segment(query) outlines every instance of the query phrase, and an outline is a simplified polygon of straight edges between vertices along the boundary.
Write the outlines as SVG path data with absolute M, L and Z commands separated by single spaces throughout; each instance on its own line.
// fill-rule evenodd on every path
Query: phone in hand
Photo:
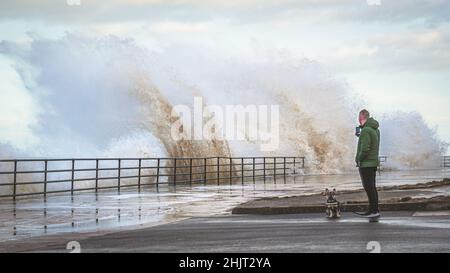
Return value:
M 355 130 L 355 134 L 358 138 L 360 136 L 362 128 L 359 126 L 357 126 Z

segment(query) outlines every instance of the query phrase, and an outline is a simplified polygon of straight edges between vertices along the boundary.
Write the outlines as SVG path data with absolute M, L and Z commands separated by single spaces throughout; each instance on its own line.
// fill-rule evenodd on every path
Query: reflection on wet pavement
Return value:
M 123 190 L 119 193 L 113 190 L 96 193 L 90 192 L 80 192 L 72 196 L 65 194 L 48 196 L 46 200 L 41 196 L 17 200 L 14 204 L 12 200 L 0 200 L 0 241 L 4 241 L 35 236 L 68 232 L 89 232 L 119 230 L 157 225 L 192 217 L 200 217 L 229 214 L 232 208 L 237 204 L 257 198 L 265 197 L 313 194 L 321 191 L 326 187 L 334 187 L 340 190 L 354 189 L 361 187 L 358 174 L 290 176 L 285 179 L 277 178 L 276 184 L 273 180 L 250 182 L 242 184 L 203 185 L 183 186 L 179 185 L 175 187 L 165 185 L 158 188 L 151 187 L 145 188 L 139 193 L 134 189 Z M 448 170 L 428 170 L 421 171 L 385 172 L 379 177 L 378 186 L 390 185 L 412 184 L 450 177 Z

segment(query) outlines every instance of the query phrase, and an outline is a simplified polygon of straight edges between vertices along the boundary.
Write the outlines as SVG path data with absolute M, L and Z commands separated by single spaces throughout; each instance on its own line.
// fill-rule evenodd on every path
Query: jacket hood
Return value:
M 376 130 L 377 129 L 379 128 L 379 122 L 372 118 L 369 118 L 365 124 L 364 127 L 370 127 Z

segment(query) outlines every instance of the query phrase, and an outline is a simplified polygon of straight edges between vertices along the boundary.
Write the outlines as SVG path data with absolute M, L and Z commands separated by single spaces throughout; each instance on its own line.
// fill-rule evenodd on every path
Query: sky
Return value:
M 262 1 L 254 0 L 229 0 L 225 1 L 203 0 L 104 0 L 1 0 L 0 5 L 0 45 L 5 41 L 27 44 L 33 37 L 56 39 L 70 33 L 74 33 L 97 36 L 102 35 L 114 35 L 135 39 L 139 45 L 151 48 L 177 42 L 214 49 L 227 56 L 238 57 L 251 56 L 254 50 L 281 53 L 297 58 L 306 58 L 320 63 L 337 78 L 347 82 L 353 95 L 363 97 L 372 114 L 396 111 L 418 111 L 436 131 L 443 141 L 450 142 L 450 1 L 442 0 L 275 0 Z M 34 141 L 26 137 L 29 127 L 23 120 L 33 121 L 33 105 L 26 94 L 26 88 L 14 68 L 14 59 L 0 52 L 0 141 Z

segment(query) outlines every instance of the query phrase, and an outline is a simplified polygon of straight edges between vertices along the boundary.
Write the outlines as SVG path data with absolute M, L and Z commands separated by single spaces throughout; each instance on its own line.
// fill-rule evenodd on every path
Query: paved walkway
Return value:
M 0 243 L 0 252 L 10 251 L 29 252 L 68 252 L 66 248 L 67 242 L 75 240 L 79 242 L 82 252 L 278 252 L 369 252 L 368 247 L 383 252 L 450 252 L 450 212 L 426 212 L 422 213 L 404 212 L 385 212 L 379 223 L 371 223 L 350 213 L 344 213 L 342 219 L 335 221 L 331 221 L 324 218 L 323 214 L 245 215 L 239 215 L 199 218 L 194 218 L 164 225 L 143 229 L 99 235 L 78 234 L 62 235 L 37 238 L 30 240 Z

